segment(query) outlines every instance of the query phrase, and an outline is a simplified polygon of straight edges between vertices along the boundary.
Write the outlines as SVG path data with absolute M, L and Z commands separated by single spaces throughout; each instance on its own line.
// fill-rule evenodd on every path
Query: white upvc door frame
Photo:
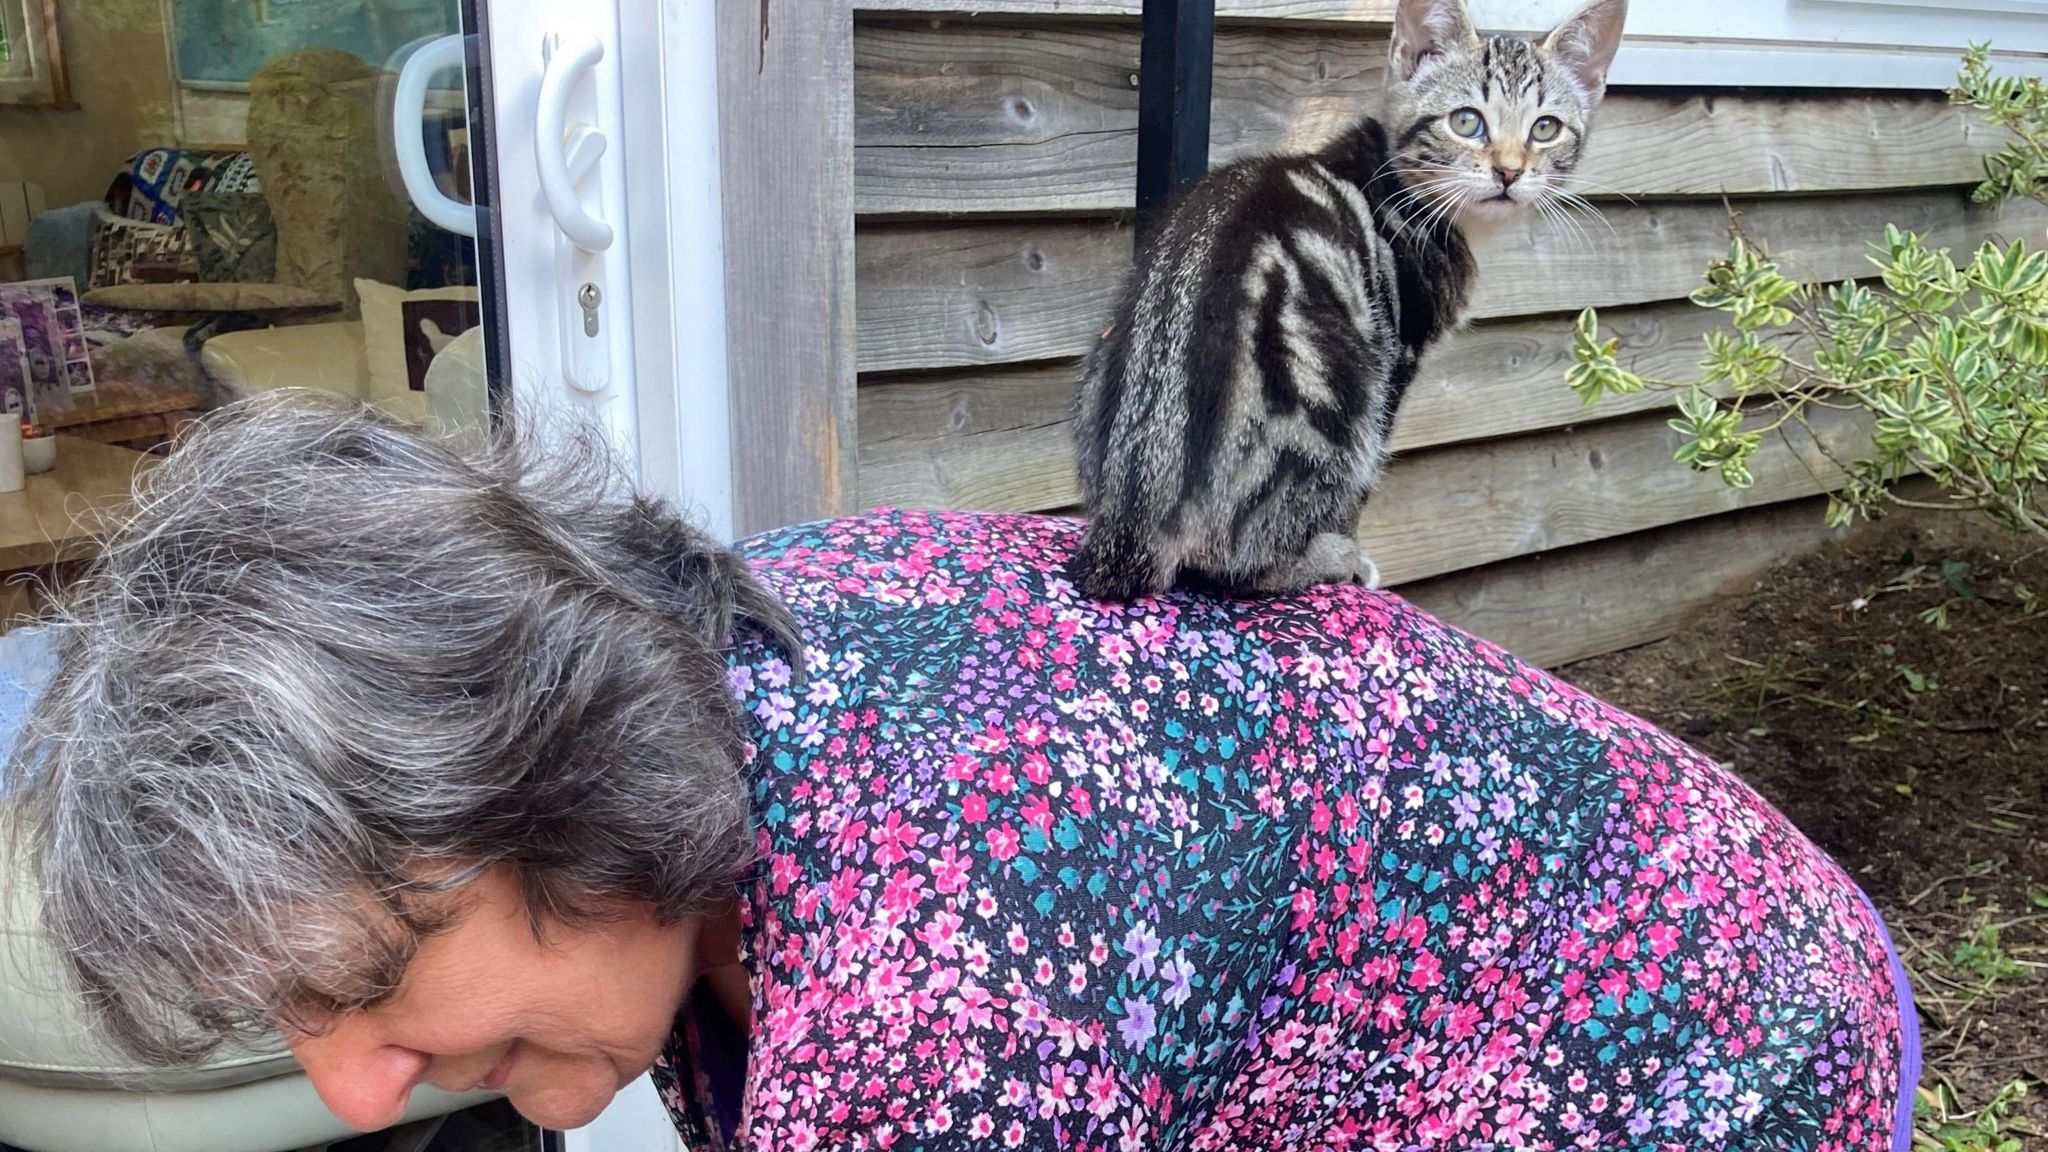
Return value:
M 625 139 L 628 229 L 633 238 L 632 294 L 640 479 L 646 491 L 678 503 L 706 531 L 725 542 L 734 535 L 733 437 L 727 363 L 726 276 L 722 195 L 716 0 L 617 0 L 622 34 L 622 74 L 628 110 Z
M 720 176 L 714 0 L 479 0 L 493 158 L 493 216 L 498 317 L 500 400 L 547 438 L 594 426 L 643 492 L 673 501 L 715 537 L 731 539 L 733 507 Z M 586 73 L 569 84 L 563 141 L 539 142 L 537 111 L 547 89 L 544 44 L 552 42 L 559 59 L 594 41 L 602 50 Z M 610 234 L 610 244 L 594 252 L 570 237 L 586 233 L 564 223 L 560 181 L 551 200 L 539 166 L 566 155 L 571 169 L 582 137 L 603 138 L 595 164 L 574 173 L 568 213 L 582 212 Z M 586 285 L 597 286 L 597 338 L 580 331 Z
M 1990 42 L 1999 71 L 2048 76 L 2048 0 L 1632 0 L 1626 39 L 1609 76 L 1611 84 L 1628 86 L 1858 88 L 1938 90 L 1952 85 L 1963 49 L 1971 42 Z M 1485 27 L 1521 31 L 1547 30 L 1572 5 L 1564 0 L 1473 0 L 1474 15 Z
M 714 0 L 477 0 L 481 96 L 490 161 L 489 254 L 493 292 L 495 399 L 544 438 L 595 428 L 641 491 L 675 501 L 723 540 L 733 532 L 723 268 Z M 567 1152 L 676 1152 L 677 1134 L 648 1076 L 623 1089 L 603 1115 L 585 1129 L 547 1135 L 547 1146 Z M 563 139 L 541 141 L 541 102 L 551 86 L 559 97 Z M 582 284 L 601 285 L 595 339 L 579 323 Z M 548 69 L 578 57 L 590 66 L 566 87 L 546 80 Z M 594 250 L 569 238 L 606 233 L 611 242 Z M 540 168 L 564 160 L 551 195 Z

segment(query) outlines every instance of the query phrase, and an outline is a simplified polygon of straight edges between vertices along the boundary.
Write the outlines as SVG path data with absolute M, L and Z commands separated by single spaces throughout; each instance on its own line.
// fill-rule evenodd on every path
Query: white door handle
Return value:
M 611 226 L 585 212 L 575 186 L 603 154 L 608 142 L 601 131 L 586 125 L 577 125 L 573 140 L 565 120 L 572 86 L 602 59 L 605 47 L 597 39 L 587 39 L 572 46 L 560 46 L 550 42 L 540 84 L 536 120 L 536 164 L 544 198 L 562 233 L 579 247 L 592 253 L 605 251 L 615 238 Z
M 430 80 L 441 71 L 466 69 L 466 47 L 464 35 L 452 34 L 432 40 L 418 48 L 404 63 L 397 82 L 393 116 L 394 146 L 402 183 L 415 206 L 432 223 L 451 232 L 475 239 L 478 233 L 475 208 L 445 195 L 435 182 L 427 163 L 423 125 Z

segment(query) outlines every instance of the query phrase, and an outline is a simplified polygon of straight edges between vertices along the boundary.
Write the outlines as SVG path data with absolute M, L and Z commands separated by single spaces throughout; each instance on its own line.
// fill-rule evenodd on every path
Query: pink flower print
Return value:
M 1021 925 L 1012 924 L 1007 934 L 1006 942 L 1011 952 L 1016 955 L 1022 955 L 1030 950 L 1030 939 Z
M 958 955 L 954 941 L 964 921 L 956 914 L 943 908 L 933 912 L 930 917 L 917 931 L 917 936 L 936 957 L 943 959 L 951 959 Z
M 1525 1147 L 1524 1140 L 1537 1129 L 1536 1116 L 1520 1103 L 1505 1103 L 1495 1113 L 1495 1139 L 1507 1141 L 1511 1147 Z
M 938 892 L 949 895 L 957 892 L 966 886 L 971 860 L 961 855 L 955 846 L 949 844 L 942 848 L 937 858 L 930 861 L 935 886 Z
M 1399 726 L 1406 724 L 1411 714 L 1407 697 L 1396 687 L 1387 687 L 1380 692 L 1377 708 L 1379 716 L 1390 725 Z
M 1163 656 L 1168 650 L 1174 634 L 1173 623 L 1155 618 L 1132 624 L 1127 630 L 1136 649 L 1150 656 Z
M 1366 711 L 1362 703 L 1348 697 L 1339 697 L 1331 705 L 1333 714 L 1342 725 L 1346 734 L 1356 737 L 1365 735 L 1367 728 L 1365 719 Z
M 1006 822 L 989 830 L 987 839 L 989 855 L 998 862 L 1006 862 L 1013 859 L 1019 854 L 1021 837 L 1013 825 Z
M 1418 990 L 1426 991 L 1437 986 L 1443 982 L 1441 963 L 1435 955 L 1427 950 L 1417 954 L 1412 964 L 1407 981 L 1409 986 Z
M 903 869 L 896 869 L 884 883 L 882 905 L 885 911 L 899 919 L 915 906 L 923 891 L 921 876 Z
M 1102 659 L 1113 665 L 1128 665 L 1132 659 L 1135 649 L 1131 642 L 1123 634 L 1108 633 L 1101 636 L 1097 643 L 1098 652 Z
M 1067 990 L 1070 995 L 1078 996 L 1085 992 L 1088 984 L 1087 974 L 1088 966 L 1084 961 L 1073 961 L 1068 965 L 1069 979 L 1067 985 Z
M 877 846 L 874 856 L 875 862 L 885 867 L 899 863 L 909 858 L 909 849 L 915 847 L 921 834 L 915 826 L 905 824 L 899 812 L 892 810 L 886 815 L 883 825 L 872 833 L 871 838 Z
M 987 798 L 977 792 L 967 794 L 962 801 L 962 819 L 970 824 L 980 824 L 988 820 L 989 812 Z
M 772 856 L 770 862 L 770 875 L 772 890 L 779 894 L 787 892 L 801 873 L 801 869 L 793 855 L 777 853 Z
M 978 1140 L 986 1140 L 995 1132 L 996 1122 L 990 1114 L 983 1112 L 972 1118 L 967 1127 L 968 1134 Z

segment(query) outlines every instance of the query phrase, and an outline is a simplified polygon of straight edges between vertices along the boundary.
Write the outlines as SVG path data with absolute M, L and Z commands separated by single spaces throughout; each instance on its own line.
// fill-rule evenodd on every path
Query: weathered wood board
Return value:
M 1099 212 L 1131 208 L 1136 154 L 1138 38 L 1135 27 L 1067 23 L 1039 27 L 895 24 L 860 28 L 855 46 L 856 196 L 858 211 L 870 215 Z M 1616 93 L 1601 109 L 1579 187 L 1586 195 L 1670 196 L 1892 189 L 1967 183 L 1983 178 L 1982 159 L 1999 133 L 1935 93 L 1774 98 L 1734 94 Z M 1387 44 L 1381 32 L 1239 26 L 1217 36 L 1211 137 L 1213 161 L 1317 147 L 1376 106 L 1386 83 Z
M 1142 14 L 1143 0 L 856 0 L 855 9 L 862 14 L 915 15 L 1015 15 L 1061 17 L 1135 17 Z M 1248 20 L 1308 21 L 1333 23 L 1390 22 L 1395 6 L 1394 0 L 1217 0 L 1216 11 L 1219 21 Z
M 1394 462 L 1360 522 L 1360 540 L 1390 584 L 1411 581 L 1526 554 L 1824 492 L 1842 481 L 1810 438 L 1797 432 L 1785 443 L 1770 439 L 1754 464 L 1756 483 L 1748 489 L 1730 489 L 1713 474 L 1696 473 L 1671 460 L 1679 439 L 1660 414 L 1650 414 L 1422 452 Z M 960 507 L 1005 511 L 1041 511 L 1069 507 L 1079 501 L 1066 428 L 1049 426 L 1016 432 L 1005 458 L 1018 461 L 1035 455 L 1063 462 L 1057 469 L 987 469 L 971 487 L 949 472 L 959 467 L 963 437 L 929 442 L 920 457 L 863 466 L 863 502 L 873 505 Z M 1867 440 L 1867 423 L 1849 414 L 1827 413 L 1814 424 L 1830 451 L 1848 454 Z M 944 500 L 922 501 L 914 495 L 918 490 L 947 493 Z
M 852 25 L 848 0 L 805 0 L 804 6 L 780 6 L 772 36 L 751 4 L 719 4 L 719 75 L 729 380 L 734 438 L 735 523 L 740 534 L 838 513 L 854 503 L 856 488 L 853 227 Z
M 1481 269 L 1471 314 L 1483 318 L 1646 303 L 1683 297 L 1700 284 L 1706 264 L 1727 250 L 1732 208 L 1745 231 L 1804 278 L 1826 282 L 1869 274 L 1868 248 L 1890 222 L 1920 232 L 1934 244 L 1970 250 L 1987 238 L 2040 234 L 2048 208 L 2029 200 L 1996 209 L 1973 206 L 1959 189 L 1835 197 L 1772 197 L 1609 206 L 1605 225 L 1582 236 L 1556 230 L 1537 218 L 1507 224 L 1477 247 Z M 1129 265 L 1129 227 L 1109 220 L 1032 220 L 1000 223 L 889 225 L 862 228 L 856 238 L 860 370 L 868 373 L 1053 359 L 1082 355 L 1099 335 Z
M 1687 619 L 1716 600 L 1741 591 L 1774 564 L 1845 536 L 1824 526 L 1824 500 L 1803 500 L 1738 512 L 1540 555 L 1533 555 L 1400 588 L 1402 596 L 1450 623 L 1501 645 L 1531 663 L 1548 668 L 1674 635 Z
M 863 503 L 969 508 L 989 492 L 1071 492 L 1073 483 L 1068 420 L 1080 370 L 1079 360 L 864 382 L 859 395 Z M 1393 439 L 1396 452 L 1487 439 L 1669 407 L 1673 396 L 1653 391 L 1606 399 L 1590 410 L 1563 384 L 1570 361 L 1571 327 L 1559 316 L 1490 322 L 1454 334 L 1429 358 L 1404 405 Z M 1689 378 L 1702 353 L 1698 338 L 1721 321 L 1720 315 L 1683 303 L 1664 303 L 1603 314 L 1604 329 L 1622 341 L 1622 356 L 1638 373 L 1676 379 Z

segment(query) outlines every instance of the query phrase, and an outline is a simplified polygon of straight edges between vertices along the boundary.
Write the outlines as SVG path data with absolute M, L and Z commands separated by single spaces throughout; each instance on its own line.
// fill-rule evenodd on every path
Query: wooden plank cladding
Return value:
M 977 16 L 1021 15 L 1060 18 L 1101 17 L 1136 17 L 1142 14 L 1143 0 L 856 0 L 854 7 L 860 15 Z M 1339 24 L 1367 22 L 1385 24 L 1391 20 L 1396 0 L 1217 0 L 1216 13 L 1219 21 L 1258 20 L 1323 22 Z
M 1787 445 L 1773 438 L 1757 456 L 1754 487 L 1738 490 L 1671 462 L 1678 441 L 1660 412 L 1594 424 L 1423 452 L 1398 460 L 1368 504 L 1358 535 L 1390 584 L 1406 582 L 1521 555 L 1821 492 L 1841 482 L 1809 437 L 1797 432 Z M 972 435 L 924 443 L 923 453 L 863 465 L 863 503 L 1038 512 L 1070 507 L 1080 500 L 1064 426 L 1047 426 L 1020 431 L 995 460 L 975 461 Z M 1861 418 L 1830 412 L 1814 423 L 1830 451 L 1851 453 L 1868 435 Z
M 862 502 L 931 507 L 972 507 L 995 492 L 1072 493 L 1070 409 L 1080 371 L 1079 361 L 1067 360 L 1015 369 L 978 370 L 863 383 L 860 396 Z M 1454 334 L 1425 360 L 1422 373 L 1411 389 L 1392 437 L 1396 452 L 1499 437 L 1668 407 L 1673 397 L 1653 391 L 1607 399 L 1589 410 L 1562 383 L 1569 361 L 1570 327 L 1557 317 L 1488 323 Z M 1720 323 L 1720 316 L 1684 302 L 1615 311 L 1603 317 L 1606 329 L 1622 341 L 1621 355 L 1637 372 L 1674 378 L 1689 373 L 1701 357 L 1700 336 Z
M 1551 667 L 1671 636 L 1693 615 L 1718 598 L 1743 591 L 1770 566 L 1848 535 L 1824 526 L 1824 501 L 1812 499 L 1747 510 L 1501 563 L 1404 587 L 1400 594 L 1417 605 L 1466 631 L 1483 636 L 1539 666 Z
M 855 48 L 856 207 L 863 215 L 1078 213 L 1130 209 L 1136 150 L 1138 38 L 1136 26 L 1085 23 L 1020 26 L 921 23 L 863 26 Z M 1789 99 L 1716 94 L 1648 95 L 1617 92 L 1602 107 L 1579 190 L 1589 195 L 1668 196 L 1893 189 L 1967 183 L 1982 178 L 1982 155 L 1996 145 L 1996 132 L 1934 93 Z M 1332 137 L 1374 104 L 1385 83 L 1386 42 L 1382 31 L 1255 26 L 1221 29 L 1217 37 L 1211 150 L 1217 163 L 1251 154 L 1306 150 Z
M 1988 237 L 2037 233 L 2048 220 L 2048 208 L 2029 200 L 1998 210 L 1970 205 L 1962 191 L 1933 191 L 1831 198 L 1789 197 L 1608 206 L 1605 222 L 1583 235 L 1557 231 L 1540 219 L 1525 217 L 1489 237 L 1478 249 L 1481 269 L 1473 309 L 1475 319 L 1646 303 L 1683 297 L 1698 285 L 1707 261 L 1727 250 L 1731 206 L 1749 235 L 1810 280 L 1831 281 L 1868 275 L 1867 248 L 1889 222 L 1920 232 L 1936 245 L 1971 250 Z M 1129 229 L 1118 221 L 1035 220 L 1003 223 L 896 225 L 863 228 L 856 241 L 859 366 L 862 373 L 932 369 L 1082 356 L 1102 330 L 1129 262 Z
M 2028 201 L 1998 211 L 1970 206 L 1966 193 L 2003 135 L 1934 92 L 1852 93 L 1625 89 L 1609 94 L 1577 190 L 1597 201 L 1604 218 L 1561 231 L 1531 214 L 1482 241 L 1473 323 L 1428 357 L 1393 433 L 1397 457 L 1358 526 L 1364 547 L 1411 600 L 1546 666 L 1658 638 L 1717 595 L 1827 538 L 1820 493 L 1840 480 L 1810 440 L 1768 441 L 1745 491 L 1673 464 L 1668 393 L 1609 398 L 1587 410 L 1565 385 L 1574 311 L 1597 306 L 1631 366 L 1648 375 L 1685 378 L 1702 358 L 1699 337 L 1722 319 L 1684 301 L 1736 226 L 1811 281 L 1869 277 L 1868 246 L 1893 222 L 1960 252 L 2048 227 L 2048 208 Z M 1058 512 L 1077 503 L 1070 411 L 1083 356 L 1103 329 L 1128 266 L 1136 152 L 1140 0 L 854 0 L 853 95 L 858 464 L 857 504 Z M 1395 0 L 1219 0 L 1211 141 L 1214 161 L 1317 147 L 1376 104 L 1386 81 L 1387 31 Z M 1867 444 L 1867 421 L 1832 412 L 1816 425 L 1838 453 Z

